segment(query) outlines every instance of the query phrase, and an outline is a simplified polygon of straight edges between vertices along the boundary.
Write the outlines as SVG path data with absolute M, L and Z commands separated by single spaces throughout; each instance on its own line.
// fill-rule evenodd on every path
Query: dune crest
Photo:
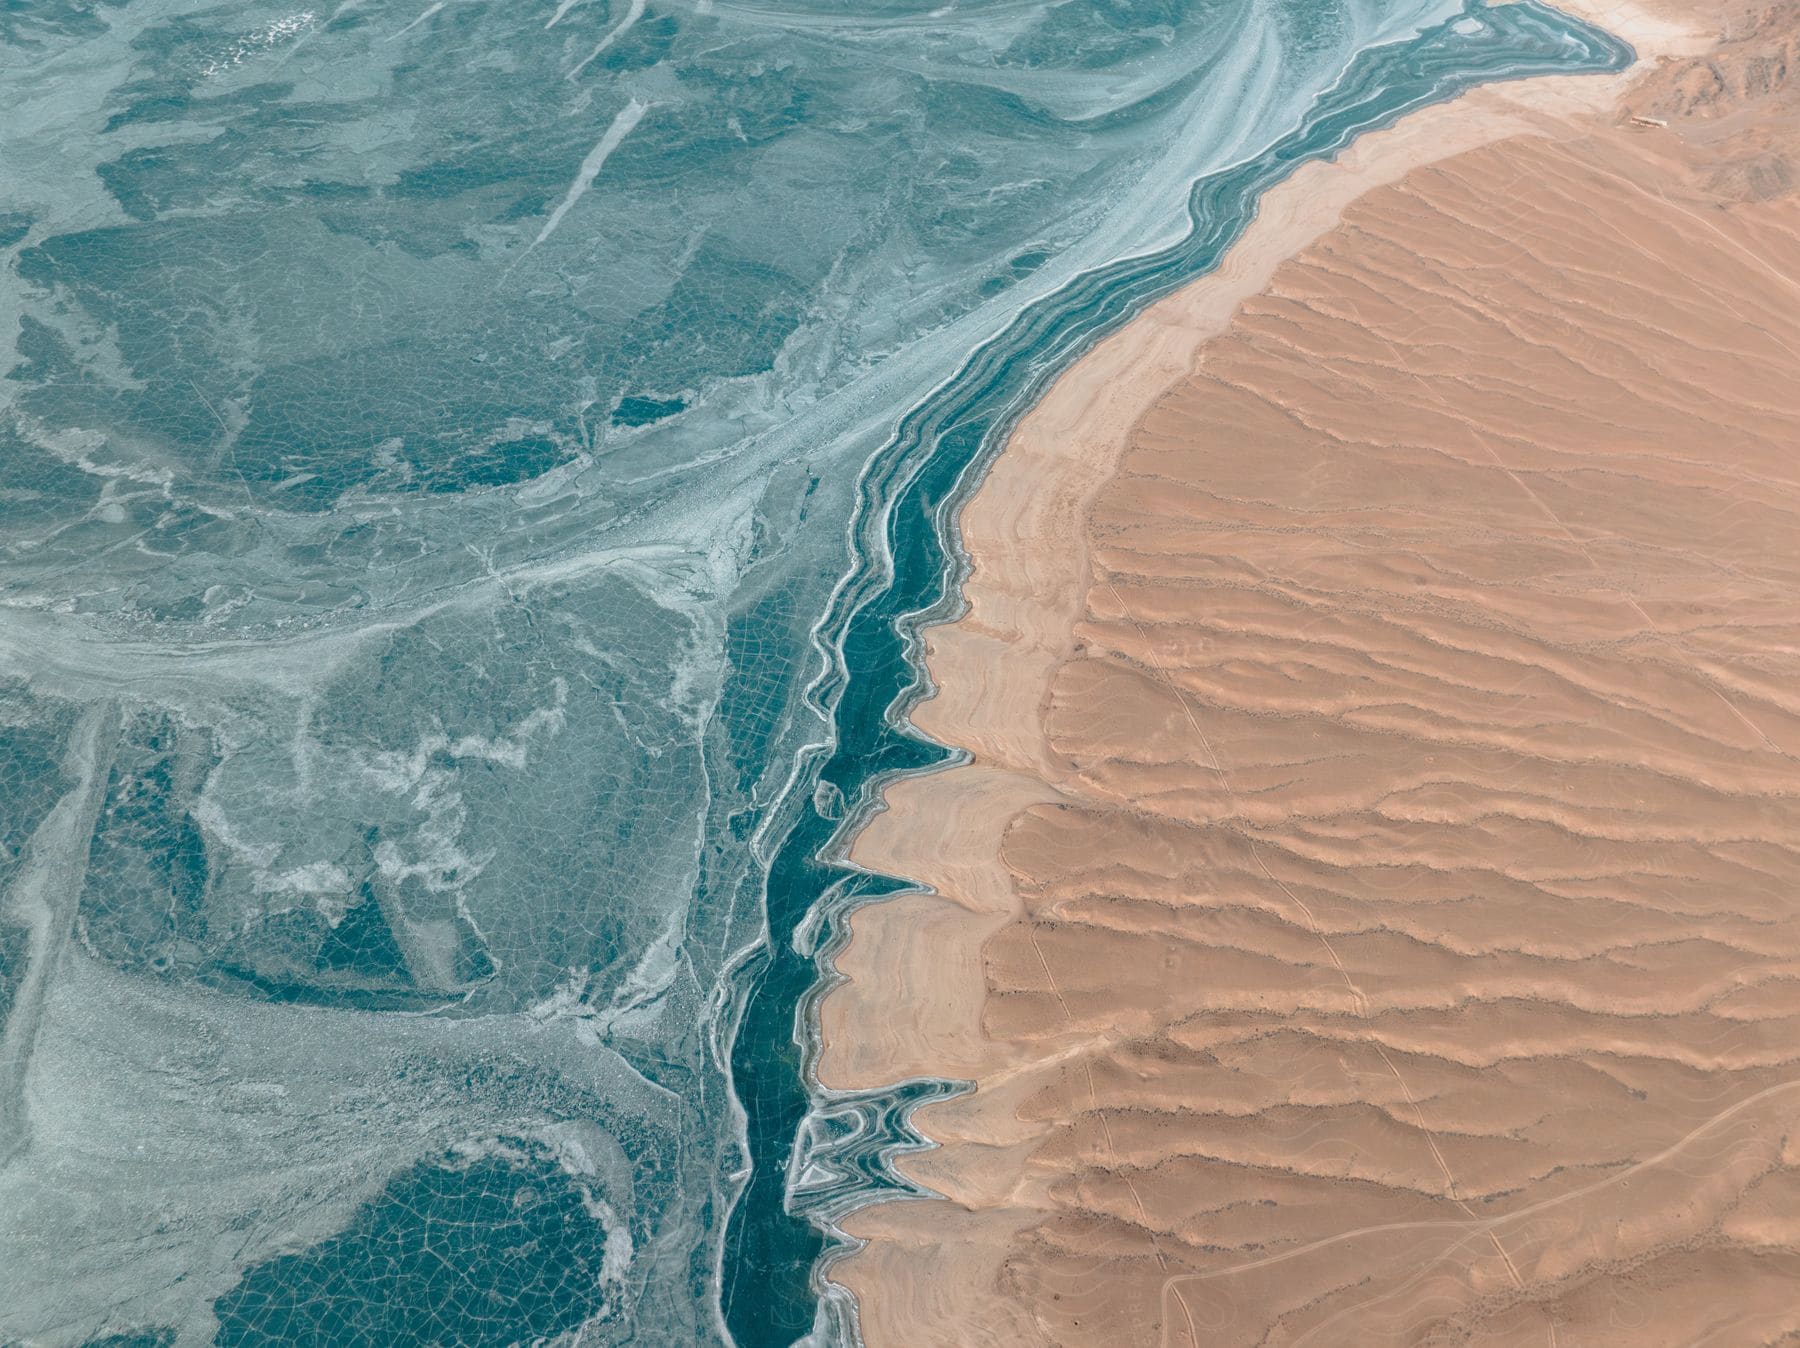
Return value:
M 974 763 L 896 786 L 855 856 L 936 889 L 859 911 L 824 1018 L 826 1082 L 862 1086 L 917 1072 L 972 1078 L 978 1091 L 921 1114 L 939 1148 L 906 1164 L 949 1201 L 883 1204 L 848 1223 L 869 1245 L 835 1273 L 858 1294 L 867 1341 L 882 1344 L 1758 1343 L 1800 1327 L 1800 608 L 1800 100 L 1791 81 L 1800 5 L 1655 13 L 1592 5 L 1646 57 L 1630 76 L 1493 89 L 1419 114 L 1282 186 L 1222 272 L 1167 300 L 1084 359 L 1028 418 L 965 513 L 969 614 L 929 635 L 937 694 L 916 719 Z

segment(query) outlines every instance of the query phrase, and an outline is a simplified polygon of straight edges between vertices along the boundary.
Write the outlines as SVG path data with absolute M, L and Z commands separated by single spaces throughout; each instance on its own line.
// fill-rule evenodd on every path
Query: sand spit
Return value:
M 870 1244 L 835 1273 L 858 1294 L 869 1344 L 1760 1344 L 1800 1333 L 1800 582 L 1800 98 L 1790 86 L 1800 2 L 1769 8 L 1652 13 L 1613 3 L 1583 6 L 1647 57 L 1630 76 L 1515 85 L 1424 112 L 1279 188 L 1223 272 L 1167 300 L 1071 370 L 1022 427 L 962 519 L 973 564 L 967 617 L 931 634 L 929 663 L 941 690 L 916 719 L 975 755 L 971 766 L 898 785 L 855 856 L 936 888 L 857 913 L 842 987 L 824 1005 L 826 1082 L 860 1087 L 919 1072 L 973 1078 L 979 1090 L 921 1115 L 940 1147 L 907 1165 L 949 1201 L 883 1204 L 849 1223 Z

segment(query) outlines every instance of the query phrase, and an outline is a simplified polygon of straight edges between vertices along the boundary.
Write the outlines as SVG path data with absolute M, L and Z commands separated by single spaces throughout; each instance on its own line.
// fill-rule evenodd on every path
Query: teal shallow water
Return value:
M 0 1272 L 0 1335 L 51 1343 L 779 1343 L 852 1334 L 848 1307 L 818 1297 L 834 1218 L 897 1187 L 886 1158 L 913 1144 L 908 1111 L 951 1082 L 825 1099 L 808 1081 L 810 1003 L 845 907 L 897 886 L 831 863 L 873 784 L 942 757 L 904 729 L 917 626 L 953 602 L 952 502 L 1043 382 L 1097 335 L 1218 259 L 1269 182 L 1368 128 L 1481 80 L 1617 67 L 1623 46 L 1533 4 L 1465 12 L 1447 3 L 984 4 L 970 9 L 618 3 L 231 8 L 140 1 L 36 6 L 0 15 L 4 294 L 14 346 L 0 398 L 0 755 L 8 791 L 0 865 Z

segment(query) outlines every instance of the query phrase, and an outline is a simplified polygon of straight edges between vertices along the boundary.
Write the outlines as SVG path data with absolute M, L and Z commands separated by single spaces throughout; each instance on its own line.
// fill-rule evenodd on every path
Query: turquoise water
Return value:
M 898 886 L 832 864 L 873 782 L 942 757 L 903 727 L 918 623 L 948 611 L 950 505 L 1050 372 L 1150 298 L 1213 265 L 1270 181 L 1406 110 L 1484 79 L 1618 67 L 1623 46 L 1542 8 L 1398 0 L 918 5 L 341 3 L 317 8 L 49 1 L 0 11 L 0 241 L 10 352 L 0 394 L 0 755 L 8 802 L 0 820 L 0 1341 L 232 1344 L 780 1343 L 851 1336 L 851 1308 L 819 1294 L 834 1218 L 901 1185 L 888 1167 L 915 1105 L 954 1082 L 827 1099 L 808 1082 L 810 1003 L 846 906 Z

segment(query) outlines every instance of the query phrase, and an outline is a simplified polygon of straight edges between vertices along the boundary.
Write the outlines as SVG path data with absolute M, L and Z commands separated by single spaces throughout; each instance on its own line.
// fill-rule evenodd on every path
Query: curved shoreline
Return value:
M 1359 136 L 1485 84 L 1624 67 L 1630 50 L 1596 28 L 1532 3 L 1487 10 L 1478 30 L 1449 21 L 1411 41 L 1364 52 L 1301 130 L 1241 166 L 1198 183 L 1191 197 L 1192 229 L 1177 246 L 1089 274 L 972 357 L 960 374 L 910 417 L 863 482 L 859 567 L 818 629 L 828 667 L 815 696 L 830 709 L 837 736 L 807 798 L 789 801 L 792 822 L 771 864 L 768 908 L 774 943 L 763 952 L 733 1050 L 753 1160 L 749 1186 L 733 1209 L 727 1269 L 758 1268 L 765 1280 L 755 1307 L 725 1294 L 728 1322 L 741 1343 L 785 1342 L 805 1329 L 783 1313 L 810 1299 L 793 1291 L 795 1277 L 826 1294 L 819 1327 L 837 1335 L 852 1332 L 842 1293 L 819 1285 L 822 1268 L 845 1247 L 823 1235 L 843 1212 L 919 1189 L 888 1161 L 898 1151 L 921 1145 L 908 1120 L 920 1104 L 956 1091 L 939 1074 L 893 1087 L 891 1075 L 867 1091 L 791 1090 L 788 1082 L 813 1081 L 806 1010 L 837 981 L 814 943 L 823 930 L 835 947 L 849 908 L 912 886 L 834 860 L 868 814 L 870 788 L 940 767 L 948 754 L 905 726 L 905 712 L 924 690 L 914 659 L 920 627 L 948 616 L 956 562 L 944 543 L 970 475 L 1068 359 L 1154 301 L 1214 267 L 1266 205 L 1265 193 L 1303 162 L 1340 156 Z
M 1576 118 L 1607 111 L 1651 59 L 1699 49 L 1699 35 L 1630 5 L 1598 1 L 1561 6 L 1632 40 L 1641 58 L 1628 71 L 1576 81 L 1561 75 L 1485 86 L 1415 111 L 1359 139 L 1335 157 L 1305 164 L 1260 197 L 1254 222 L 1212 272 L 1152 304 L 1060 374 L 1012 432 L 954 522 L 969 567 L 961 585 L 965 612 L 922 633 L 926 697 L 910 710 L 911 723 L 964 760 L 946 771 L 919 770 L 886 783 L 884 807 L 857 832 L 850 858 L 872 874 L 902 875 L 929 887 L 850 912 L 834 961 L 838 976 L 819 1009 L 818 1079 L 828 1093 L 873 1093 L 895 1080 L 955 1077 L 973 1081 L 993 1103 L 985 1118 L 1004 1119 L 1032 1083 L 1028 1073 L 982 1033 L 983 945 L 1015 914 L 1016 902 L 997 844 L 1008 821 L 1033 804 L 1057 801 L 1066 766 L 1047 757 L 1039 717 L 1053 673 L 1066 658 L 1088 571 L 1082 524 L 1143 413 L 1188 373 L 1197 347 L 1227 326 L 1240 303 L 1263 289 L 1278 266 L 1333 228 L 1352 201 L 1410 171 L 1514 135 L 1553 132 Z M 831 1270 L 875 1314 L 876 1341 L 904 1341 L 871 1296 L 890 1272 L 874 1248 Z M 900 1168 L 910 1185 L 929 1192 L 944 1157 L 929 1153 Z M 953 1282 L 971 1278 L 969 1270 L 945 1265 L 927 1274 Z M 926 1135 L 935 1127 L 928 1094 L 915 1101 Z M 982 1148 L 997 1161 L 1013 1148 L 989 1135 Z M 965 1166 L 956 1176 L 965 1192 L 983 1187 Z

